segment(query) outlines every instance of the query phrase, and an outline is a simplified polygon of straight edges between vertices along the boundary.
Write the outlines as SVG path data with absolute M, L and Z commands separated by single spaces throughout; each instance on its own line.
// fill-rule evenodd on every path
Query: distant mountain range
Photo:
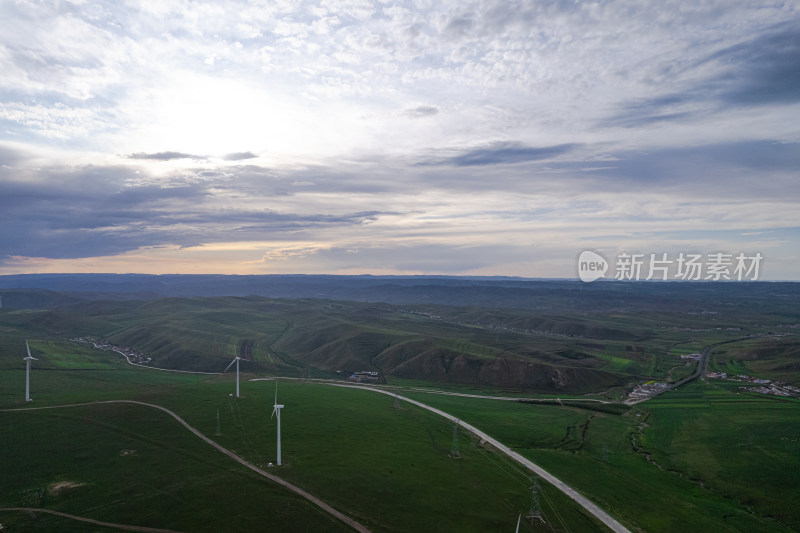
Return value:
M 629 282 L 601 281 L 586 283 L 577 280 L 500 277 L 288 275 L 155 275 L 133 274 L 34 274 L 0 276 L 0 294 L 3 306 L 12 308 L 55 307 L 83 301 L 104 300 L 149 300 L 170 297 L 258 296 L 276 298 L 306 298 L 386 303 L 400 305 L 438 305 L 520 309 L 553 312 L 579 312 L 586 313 L 641 310 L 671 311 L 722 306 L 726 310 L 745 303 L 749 306 L 763 304 L 775 311 L 800 298 L 800 282 Z M 28 289 L 58 293 L 32 292 Z

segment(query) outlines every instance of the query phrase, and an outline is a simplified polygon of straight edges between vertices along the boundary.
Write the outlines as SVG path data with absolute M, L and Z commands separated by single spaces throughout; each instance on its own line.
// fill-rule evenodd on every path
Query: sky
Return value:
M 450 275 L 574 278 L 580 253 L 590 249 L 616 266 L 627 253 L 672 260 L 683 254 L 700 254 L 707 265 L 713 255 L 761 257 L 759 279 L 800 281 L 800 3 L 789 1 L 456 1 L 393 2 L 353 0 L 241 2 L 0 0 L 0 274 L 75 272 L 144 273 Z

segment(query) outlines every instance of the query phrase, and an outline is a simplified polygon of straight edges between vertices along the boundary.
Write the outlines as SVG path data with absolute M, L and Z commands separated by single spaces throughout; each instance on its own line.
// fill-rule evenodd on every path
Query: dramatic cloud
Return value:
M 668 72 L 677 79 L 672 85 L 682 86 L 680 91 L 626 103 L 621 113 L 608 120 L 605 124 L 635 127 L 663 121 L 679 121 L 704 118 L 710 114 L 729 113 L 735 108 L 800 103 L 800 25 L 796 24 L 781 24 L 775 29 L 753 39 L 727 47 L 703 57 L 693 63 Z
M 659 252 L 685 250 L 762 252 L 767 277 L 798 279 L 800 175 L 800 8 L 794 4 L 715 0 L 692 5 L 680 0 L 652 3 L 479 0 L 475 2 L 360 2 L 348 1 L 242 2 L 3 2 L 0 11 L 0 273 L 47 271 L 446 273 L 573 277 L 575 256 L 582 250 Z

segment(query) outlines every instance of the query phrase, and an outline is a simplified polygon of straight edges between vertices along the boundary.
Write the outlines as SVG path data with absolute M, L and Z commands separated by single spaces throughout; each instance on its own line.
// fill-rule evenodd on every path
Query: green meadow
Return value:
M 414 398 L 451 413 L 484 430 L 575 487 L 630 528 L 643 531 L 792 531 L 800 529 L 800 515 L 795 504 L 800 498 L 800 402 L 722 388 L 716 385 L 692 384 L 640 404 L 619 415 L 564 406 L 470 399 L 420 393 L 408 393 Z
M 742 383 L 722 380 L 694 381 L 633 407 L 619 403 L 636 382 L 678 380 L 693 373 L 698 363 L 679 358 L 725 340 L 710 353 L 709 369 L 798 383 L 798 343 L 792 334 L 793 309 L 774 319 L 736 307 L 743 319 L 695 310 L 671 314 L 535 315 L 521 311 L 430 307 L 438 320 L 394 308 L 363 303 L 249 298 L 210 298 L 125 302 L 91 302 L 60 310 L 1 310 L 0 325 L 0 508 L 23 507 L 46 509 L 110 523 L 185 531 L 345 531 L 348 527 L 304 499 L 220 453 L 159 409 L 110 400 L 136 400 L 171 409 L 204 435 L 253 464 L 305 490 L 373 531 L 513 531 L 518 516 L 537 506 L 544 520 L 523 520 L 519 531 L 593 532 L 606 530 L 571 499 L 465 432 L 426 410 L 375 392 L 336 387 L 312 378 L 345 378 L 347 369 L 381 369 L 389 389 L 447 412 L 493 436 L 586 495 L 632 531 L 661 532 L 711 531 L 776 532 L 800 530 L 800 401 L 744 391 Z M 121 355 L 68 340 L 80 336 L 103 338 L 153 357 L 158 367 L 221 372 L 235 354 L 242 355 L 241 398 L 233 398 L 235 374 L 184 373 L 129 365 Z M 11 531 L 102 531 L 108 528 L 41 513 L 0 510 L 0 525 Z M 282 413 L 283 466 L 276 468 L 276 421 L 271 416 L 277 377 Z M 34 356 L 30 403 L 24 402 L 24 339 L 28 338 Z M 447 396 L 441 392 L 491 397 Z M 525 399 L 507 402 L 491 396 Z M 526 383 L 515 379 L 526 371 Z
M 1 370 L 0 408 L 21 410 L 0 412 L 3 467 L 0 471 L 0 508 L 29 507 L 44 508 L 106 522 L 187 531 L 335 531 L 349 529 L 289 491 L 253 473 L 198 439 L 164 412 L 131 403 L 94 404 L 48 409 L 29 409 L 89 402 L 126 399 L 158 404 L 176 412 L 192 426 L 245 459 L 297 485 L 375 531 L 481 531 L 510 530 L 531 505 L 531 475 L 462 431 L 454 439 L 452 423 L 402 401 L 398 407 L 389 396 L 309 382 L 284 380 L 278 383 L 279 400 L 286 406 L 282 416 L 283 467 L 267 467 L 276 458 L 275 421 L 270 416 L 275 390 L 275 381 L 245 381 L 253 375 L 242 374 L 240 399 L 233 398 L 234 375 L 211 376 L 174 373 L 131 367 L 116 353 L 91 350 L 77 343 L 31 341 L 35 360 L 31 380 L 31 404 L 23 402 L 25 370 Z M 523 521 L 520 531 L 599 531 L 603 528 L 567 498 L 542 482 L 540 501 L 547 523 Z M 86 531 L 87 525 L 48 515 L 0 511 L 0 523 L 14 532 L 61 526 Z M 70 350 L 75 349 L 76 367 L 69 368 Z M 10 355 L 4 354 L 5 367 L 11 366 Z M 456 446 L 459 458 L 450 456 Z

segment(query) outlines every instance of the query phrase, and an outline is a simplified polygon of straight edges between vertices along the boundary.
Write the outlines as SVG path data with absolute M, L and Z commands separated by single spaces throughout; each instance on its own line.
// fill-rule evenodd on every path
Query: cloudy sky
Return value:
M 341 0 L 245 2 L 0 0 L 0 274 L 48 272 L 433 274 L 574 277 L 579 252 L 592 249 L 612 260 L 621 253 L 761 253 L 761 279 L 800 279 L 800 6 L 797 2 L 732 0 L 627 2 L 535 1 L 381 1 Z

